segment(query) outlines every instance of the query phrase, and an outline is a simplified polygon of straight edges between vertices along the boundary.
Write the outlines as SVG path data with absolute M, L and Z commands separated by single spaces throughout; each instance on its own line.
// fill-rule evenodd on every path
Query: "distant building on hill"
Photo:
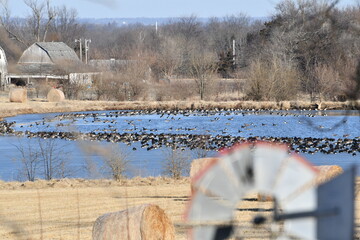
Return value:
M 7 69 L 7 61 L 5 52 L 0 46 L 0 87 L 2 88 L 4 87 L 6 83 Z

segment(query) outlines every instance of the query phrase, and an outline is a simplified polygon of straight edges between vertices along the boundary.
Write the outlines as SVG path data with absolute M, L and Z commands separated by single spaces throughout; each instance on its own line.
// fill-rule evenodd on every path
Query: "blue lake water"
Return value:
M 208 112 L 204 111 L 184 112 L 174 114 L 163 112 L 149 112 L 143 113 L 135 111 L 103 111 L 101 112 L 86 112 L 74 114 L 43 114 L 21 115 L 15 117 L 7 118 L 7 122 L 17 122 L 13 127 L 16 131 L 37 133 L 38 132 L 55 132 L 110 133 L 147 135 L 164 136 L 165 137 L 190 134 L 195 135 L 204 135 L 213 137 L 220 136 L 228 136 L 248 138 L 259 136 L 264 137 L 305 138 L 328 138 L 335 143 L 339 139 L 350 139 L 356 143 L 355 148 L 359 149 L 358 142 L 360 135 L 360 119 L 357 111 L 346 112 L 342 111 L 222 111 Z M 97 178 L 109 176 L 107 171 L 102 168 L 101 156 L 93 152 L 87 152 L 86 146 L 93 144 L 102 146 L 110 144 L 103 141 L 73 141 L 58 139 L 51 140 L 47 139 L 40 141 L 54 141 L 66 150 L 67 167 L 71 170 L 71 177 L 82 177 Z M 157 176 L 162 174 L 164 160 L 172 150 L 168 147 L 162 146 L 149 151 L 139 142 L 130 141 L 125 143 L 116 143 L 123 151 L 127 152 L 129 161 L 127 176 Z M 18 150 L 19 146 L 31 146 L 35 149 L 38 145 L 39 138 L 28 139 L 26 135 L 18 137 L 10 135 L 0 137 L 0 179 L 7 180 L 18 180 L 21 155 Z M 311 153 L 299 153 L 315 165 L 339 165 L 345 168 L 353 164 L 360 166 L 360 152 L 352 151 L 352 155 L 345 152 L 334 154 L 324 154 L 319 152 Z M 214 150 L 205 152 L 195 149 L 191 150 L 187 147 L 183 147 L 181 152 L 189 158 L 194 158 L 205 155 L 215 157 L 218 153 Z M 88 166 L 97 166 L 90 170 Z
M 137 132 L 145 133 L 194 134 L 226 135 L 247 137 L 254 136 L 295 137 L 316 137 L 323 138 L 328 137 L 337 138 L 341 138 L 345 137 L 352 138 L 360 136 L 360 117 L 356 115 L 357 111 L 350 111 L 348 116 L 343 116 L 347 112 L 341 111 L 326 111 L 322 112 L 316 111 L 280 111 L 264 112 L 254 112 L 250 111 L 244 112 L 238 111 L 229 112 L 225 111 L 219 112 L 215 112 L 210 115 L 199 112 L 186 116 L 178 114 L 176 115 L 159 114 L 137 115 L 120 115 L 121 112 L 107 111 L 97 112 L 97 115 L 93 117 L 89 112 L 82 113 L 77 117 L 72 114 L 68 115 L 64 114 L 43 114 L 23 115 L 6 119 L 10 122 L 13 121 L 17 122 L 15 129 L 21 131 L 69 131 L 92 132 L 90 131 L 102 132 L 111 130 L 122 133 Z

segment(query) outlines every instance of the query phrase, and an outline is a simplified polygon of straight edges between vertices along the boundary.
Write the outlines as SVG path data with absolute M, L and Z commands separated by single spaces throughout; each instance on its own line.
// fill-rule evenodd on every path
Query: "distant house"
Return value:
M 7 67 L 7 61 L 6 56 L 4 51 L 0 46 L 0 87 L 2 88 L 4 87 L 6 83 Z

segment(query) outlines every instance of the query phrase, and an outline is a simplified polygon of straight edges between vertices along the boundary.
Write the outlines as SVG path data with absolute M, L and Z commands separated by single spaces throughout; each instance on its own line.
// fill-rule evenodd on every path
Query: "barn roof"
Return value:
M 44 50 L 49 56 L 54 63 L 60 63 L 64 61 L 80 61 L 74 50 L 72 49 L 64 43 L 62 42 L 37 42 L 35 44 Z

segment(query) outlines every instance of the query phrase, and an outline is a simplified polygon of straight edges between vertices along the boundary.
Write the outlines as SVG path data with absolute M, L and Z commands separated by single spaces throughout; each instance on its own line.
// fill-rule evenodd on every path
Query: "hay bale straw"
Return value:
M 65 100 L 65 96 L 63 92 L 60 90 L 58 89 L 54 89 L 54 88 L 52 89 L 48 92 L 47 97 L 48 102 L 60 102 Z
M 118 212 L 110 213 L 100 216 L 95 222 L 93 227 L 92 238 L 94 240 L 116 239 L 147 240 L 173 240 L 175 237 L 174 227 L 170 220 L 162 209 L 155 205 L 146 204 L 131 208 Z
M 202 168 L 203 169 L 211 163 L 211 162 L 216 161 L 220 158 L 199 158 L 201 159 L 196 159 L 191 162 L 190 174 L 190 178 L 194 178 L 197 174 L 201 172 Z
M 316 180 L 316 184 L 319 185 L 328 181 L 343 173 L 343 169 L 340 166 L 336 165 L 325 165 L 321 166 L 316 166 L 315 168 L 320 171 Z
M 10 88 L 9 96 L 10 102 L 23 103 L 25 103 L 27 100 L 27 90 L 24 88 L 12 88 L 11 90 Z

